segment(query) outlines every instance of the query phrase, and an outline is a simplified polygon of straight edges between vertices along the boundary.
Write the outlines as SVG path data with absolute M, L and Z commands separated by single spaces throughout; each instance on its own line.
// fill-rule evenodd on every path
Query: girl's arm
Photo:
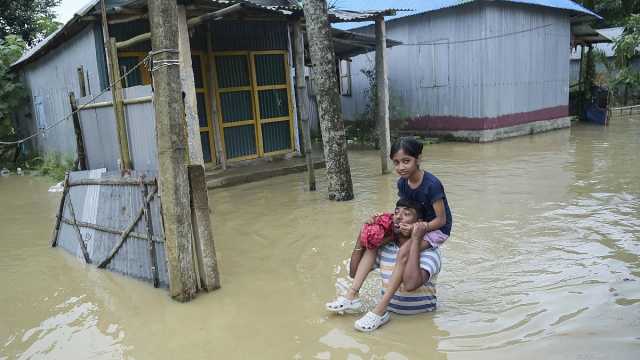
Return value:
M 435 231 L 446 225 L 446 213 L 443 199 L 439 199 L 434 202 L 433 206 L 436 216 L 436 218 L 428 222 L 421 222 L 427 226 L 427 232 Z

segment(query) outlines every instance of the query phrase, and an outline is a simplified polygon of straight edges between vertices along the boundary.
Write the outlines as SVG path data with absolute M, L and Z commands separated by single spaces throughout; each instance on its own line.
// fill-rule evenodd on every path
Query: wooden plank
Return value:
M 211 291 L 220 288 L 220 281 L 211 220 L 204 168 L 199 165 L 191 165 L 189 168 L 189 175 L 191 194 L 192 221 L 194 228 L 194 237 L 198 271 L 200 275 L 202 288 L 207 291 Z
M 153 240 L 153 234 L 152 219 L 150 207 L 150 202 L 145 201 L 148 196 L 148 190 L 147 186 L 144 182 L 144 178 L 140 176 L 140 185 L 142 197 L 144 204 L 143 209 L 144 213 L 147 236 L 149 240 L 148 243 L 148 248 L 150 260 L 152 277 L 152 281 L 155 288 L 159 287 L 159 278 L 157 265 L 157 261 L 155 249 L 155 244 Z
M 60 227 L 61 220 L 63 217 L 64 207 L 66 199 L 69 189 L 69 173 L 67 172 L 64 179 L 63 186 L 63 191 L 58 210 L 56 217 L 56 221 L 50 242 L 51 247 L 57 246 L 57 240 Z
M 83 137 L 78 110 L 77 103 L 74 93 L 70 91 L 69 98 L 73 121 L 74 130 L 76 138 L 76 146 L 78 165 L 78 170 L 87 170 L 86 155 Z
M 137 224 L 143 215 L 146 204 L 152 199 L 156 192 L 156 188 L 150 193 L 148 195 L 146 199 L 144 199 L 144 203 L 134 218 L 134 219 L 129 225 L 121 234 L 119 241 L 117 243 L 106 258 L 98 265 L 98 268 L 105 268 L 111 261 L 125 242 L 133 229 Z

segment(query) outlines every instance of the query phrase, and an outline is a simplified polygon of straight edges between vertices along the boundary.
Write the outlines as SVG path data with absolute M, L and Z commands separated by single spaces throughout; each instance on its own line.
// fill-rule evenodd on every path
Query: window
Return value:
M 437 40 L 439 41 L 430 42 L 417 46 L 417 63 L 419 70 L 419 86 L 422 88 L 428 88 L 448 86 L 449 82 L 449 44 L 448 40 Z
M 34 96 L 34 100 L 33 103 L 36 117 L 36 121 L 38 129 L 41 130 L 45 129 L 47 126 L 47 122 L 45 109 L 43 100 L 41 96 Z M 46 136 L 46 132 L 44 132 L 42 136 Z
M 339 72 L 340 74 L 340 87 L 341 95 L 346 96 L 352 96 L 351 64 L 351 58 L 346 60 L 340 60 Z

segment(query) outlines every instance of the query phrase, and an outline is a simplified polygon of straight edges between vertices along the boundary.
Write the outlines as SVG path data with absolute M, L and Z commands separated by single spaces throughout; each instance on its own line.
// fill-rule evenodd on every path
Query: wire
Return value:
M 72 116 L 82 110 L 88 105 L 94 102 L 98 98 L 107 92 L 111 90 L 114 85 L 121 82 L 125 78 L 132 72 L 142 65 L 146 63 L 146 61 L 154 55 L 152 52 L 125 73 L 118 79 L 112 83 L 100 93 L 90 99 L 87 103 L 82 105 L 72 112 L 61 118 L 52 124 L 44 128 L 40 129 L 34 133 L 26 137 L 19 140 L 8 142 L 0 141 L 0 145 L 6 145 L 4 146 L 15 145 L 19 145 L 41 134 L 43 134 L 67 120 Z
M 516 35 L 541 29 L 554 26 L 552 24 L 548 24 L 535 27 L 514 32 L 512 32 L 495 35 L 479 38 L 461 40 L 451 41 L 441 40 L 437 40 L 432 42 L 408 43 L 403 43 L 395 46 L 414 46 L 433 45 L 458 44 L 474 42 L 487 40 L 499 38 Z

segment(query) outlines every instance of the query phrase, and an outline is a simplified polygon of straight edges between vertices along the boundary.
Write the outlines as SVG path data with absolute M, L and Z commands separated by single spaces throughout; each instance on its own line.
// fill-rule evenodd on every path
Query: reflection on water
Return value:
M 374 152 L 351 153 L 356 201 L 344 203 L 328 202 L 324 192 L 306 192 L 303 173 L 212 192 L 211 200 L 223 288 L 187 304 L 175 303 L 163 292 L 143 283 L 85 266 L 62 251 L 46 246 L 59 194 L 47 194 L 48 181 L 40 178 L 0 178 L 0 358 L 39 359 L 123 359 L 223 358 L 236 359 L 472 359 L 493 358 L 608 359 L 635 359 L 640 351 L 640 170 L 636 160 L 640 149 L 640 120 L 626 118 L 614 120 L 609 128 L 579 125 L 569 130 L 487 144 L 447 143 L 427 146 L 423 166 L 439 176 L 444 183 L 455 218 L 453 235 L 444 248 L 444 267 L 438 283 L 439 309 L 434 313 L 411 317 L 394 316 L 389 324 L 373 334 L 359 334 L 352 329 L 354 316 L 337 317 L 323 312 L 323 305 L 345 281 L 347 258 L 362 220 L 374 211 L 390 209 L 396 199 L 395 176 L 376 176 L 378 158 Z M 364 295 L 371 303 L 377 282 L 370 281 Z M 326 188 L 322 172 L 318 189 Z

